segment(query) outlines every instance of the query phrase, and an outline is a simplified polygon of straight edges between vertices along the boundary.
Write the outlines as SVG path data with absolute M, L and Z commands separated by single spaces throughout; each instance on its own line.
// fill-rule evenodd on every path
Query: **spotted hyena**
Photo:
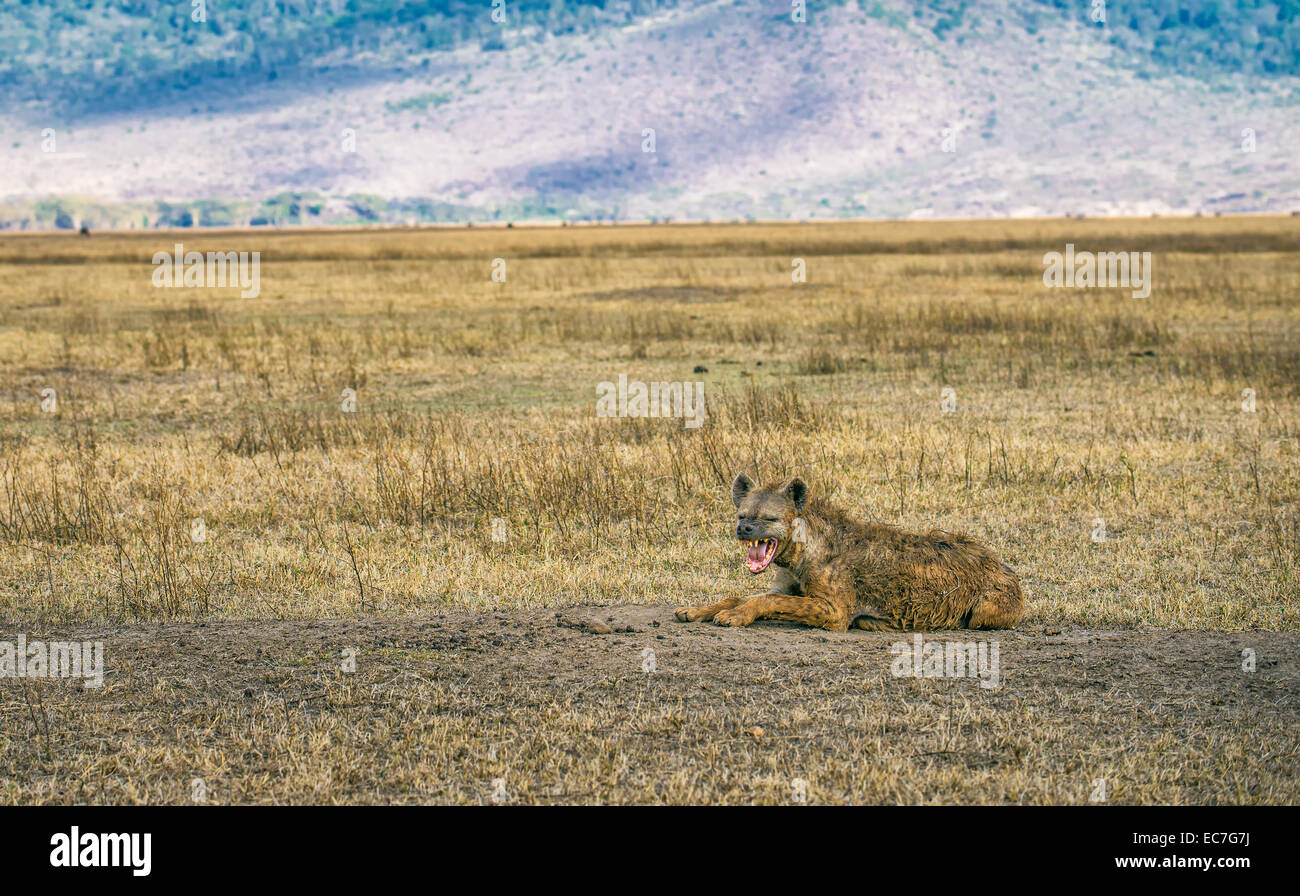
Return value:
M 987 547 L 971 538 L 941 531 L 913 534 L 887 524 L 859 521 L 840 509 L 809 496 L 808 487 L 799 478 L 761 489 L 743 472 L 732 484 L 732 500 L 738 510 L 736 535 L 745 551 L 745 566 L 755 575 L 775 566 L 775 580 L 770 592 L 726 599 L 706 607 L 682 607 L 675 614 L 682 621 L 712 620 L 721 625 L 744 626 L 763 618 L 785 620 L 837 631 L 854 627 L 871 630 L 1005 629 L 1016 625 L 1025 609 L 1017 575 Z

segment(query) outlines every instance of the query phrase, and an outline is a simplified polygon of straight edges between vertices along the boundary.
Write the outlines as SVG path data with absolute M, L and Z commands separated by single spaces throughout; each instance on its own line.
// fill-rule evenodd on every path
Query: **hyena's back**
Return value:
M 1024 603 L 1017 574 L 986 547 L 970 538 L 940 531 L 918 534 L 906 533 L 891 526 L 869 525 L 864 542 L 858 544 L 860 566 L 856 577 L 861 613 L 856 622 L 859 628 L 880 629 L 886 621 L 903 630 L 981 629 L 1014 627 L 1023 615 Z

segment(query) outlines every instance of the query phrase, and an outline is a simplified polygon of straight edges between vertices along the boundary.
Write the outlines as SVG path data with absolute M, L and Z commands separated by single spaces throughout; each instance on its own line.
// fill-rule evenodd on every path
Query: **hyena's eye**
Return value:
M 778 522 L 780 518 L 763 518 L 762 521 L 767 522 Z

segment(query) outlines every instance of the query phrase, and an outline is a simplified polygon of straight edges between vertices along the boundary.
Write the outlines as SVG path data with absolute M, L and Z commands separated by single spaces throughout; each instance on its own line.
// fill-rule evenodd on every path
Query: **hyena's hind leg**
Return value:
M 995 578 L 991 588 L 975 603 L 966 620 L 966 627 L 972 629 L 997 629 L 1012 628 L 1020 621 L 1024 611 L 1024 602 L 1018 579 L 1013 571 L 1005 564 L 1000 564 L 999 574 Z
M 903 630 L 900 626 L 891 620 L 869 616 L 858 616 L 853 621 L 850 627 L 868 631 L 899 631 Z
M 702 607 L 680 607 L 675 612 L 675 617 L 680 621 L 688 622 L 701 621 L 711 621 L 719 612 L 732 608 L 749 599 L 749 596 L 739 596 L 725 599 L 716 603 Z

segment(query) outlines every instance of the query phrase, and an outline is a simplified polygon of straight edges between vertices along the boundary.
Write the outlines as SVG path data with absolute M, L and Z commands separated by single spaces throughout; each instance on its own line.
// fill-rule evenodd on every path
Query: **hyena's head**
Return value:
M 745 550 L 745 564 L 751 573 L 761 573 L 795 541 L 803 538 L 800 515 L 807 504 L 808 488 L 801 479 L 795 478 L 775 487 L 758 488 L 746 474 L 740 473 L 732 484 L 732 500 L 738 511 L 736 536 Z

